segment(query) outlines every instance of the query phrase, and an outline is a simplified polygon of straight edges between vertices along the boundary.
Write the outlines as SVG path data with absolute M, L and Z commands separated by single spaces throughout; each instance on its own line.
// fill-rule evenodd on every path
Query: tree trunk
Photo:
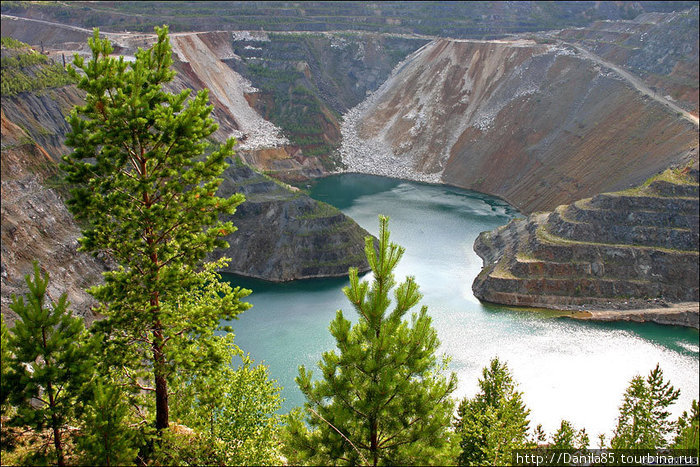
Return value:
M 59 427 L 55 426 L 53 427 L 54 439 L 54 445 L 56 450 L 57 458 L 57 465 L 60 467 L 64 467 L 65 463 L 62 446 L 62 445 Z M 51 417 L 54 418 L 56 417 Z
M 156 427 L 158 431 L 168 428 L 169 424 L 169 416 L 168 393 L 167 381 L 165 375 L 165 357 L 163 351 L 163 340 L 162 327 L 158 319 L 154 331 L 154 341 L 153 345 L 154 361 L 154 369 L 156 396 Z
M 46 390 L 49 398 L 49 405 L 51 412 L 51 426 L 53 430 L 54 445 L 55 447 L 57 458 L 57 465 L 60 467 L 64 467 L 65 463 L 62 446 L 61 435 L 58 417 L 56 415 L 55 411 L 56 403 L 52 383 L 48 382 Z M 47 344 L 46 329 L 42 327 L 42 343 L 45 351 Z
M 65 466 L 65 462 L 63 452 L 60 428 L 59 422 L 54 410 L 56 404 L 53 392 L 52 383 L 47 383 L 47 391 L 49 398 L 49 403 L 51 411 L 51 426 L 53 431 L 54 445 L 57 457 L 57 465 L 61 467 Z
M 376 467 L 378 464 L 378 459 L 379 455 L 378 448 L 378 424 L 377 420 L 370 420 L 370 437 L 371 435 L 370 444 L 370 451 L 372 455 L 373 459 L 373 465 Z

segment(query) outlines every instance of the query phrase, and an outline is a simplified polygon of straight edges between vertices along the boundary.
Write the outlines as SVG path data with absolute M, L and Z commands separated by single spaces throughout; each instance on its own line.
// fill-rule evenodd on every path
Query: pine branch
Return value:
M 327 424 L 332 428 L 339 434 L 340 434 L 342 438 L 346 440 L 358 454 L 363 461 L 365 465 L 369 466 L 370 464 L 358 448 L 354 444 L 354 443 L 343 434 L 339 429 L 329 422 L 314 410 L 310 407 L 308 407 L 308 411 L 309 410 Z

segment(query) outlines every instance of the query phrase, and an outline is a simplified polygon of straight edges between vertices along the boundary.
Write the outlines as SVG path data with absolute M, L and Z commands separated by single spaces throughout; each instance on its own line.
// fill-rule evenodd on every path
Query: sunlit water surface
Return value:
M 672 410 L 674 417 L 690 407 L 690 401 L 698 396 L 699 351 L 697 330 L 648 324 L 612 324 L 586 323 L 554 317 L 552 313 L 517 310 L 481 303 L 472 295 L 471 284 L 483 265 L 471 247 L 479 233 L 503 225 L 519 213 L 499 199 L 464 190 L 362 175 L 344 174 L 321 179 L 312 187 L 311 196 L 336 206 L 374 235 L 378 234 L 378 214 L 389 215 L 392 240 L 405 247 L 406 252 L 398 268 L 397 282 L 407 275 L 415 276 L 442 344 L 440 350 L 451 357 L 450 369 L 457 373 L 459 384 L 454 397 L 473 396 L 482 369 L 494 355 L 507 362 L 531 411 L 531 426 L 541 423 L 549 433 L 557 428 L 561 419 L 567 419 L 579 427 L 585 427 L 594 441 L 597 433 L 610 433 L 614 427 L 622 396 L 631 378 L 638 374 L 646 375 L 659 362 L 667 378 L 682 391 L 679 401 Z M 255 359 L 268 365 L 272 376 L 283 386 L 283 412 L 302 404 L 304 400 L 294 381 L 299 364 L 314 369 L 323 352 L 334 348 L 334 341 L 327 328 L 337 309 L 342 309 L 354 322 L 358 318 L 340 289 L 348 284 L 346 279 L 310 280 L 279 284 L 227 276 L 235 284 L 250 288 L 254 291 L 248 300 L 255 306 L 232 322 L 238 345 Z

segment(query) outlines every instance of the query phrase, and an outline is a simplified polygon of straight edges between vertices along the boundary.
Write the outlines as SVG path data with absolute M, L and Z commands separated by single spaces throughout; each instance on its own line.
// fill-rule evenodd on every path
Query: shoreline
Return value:
M 667 307 L 621 310 L 610 309 L 600 310 L 571 311 L 571 314 L 563 314 L 560 316 L 576 320 L 606 322 L 626 321 L 631 322 L 653 322 L 658 324 L 688 327 L 696 329 L 700 329 L 700 303 L 696 302 L 672 303 Z

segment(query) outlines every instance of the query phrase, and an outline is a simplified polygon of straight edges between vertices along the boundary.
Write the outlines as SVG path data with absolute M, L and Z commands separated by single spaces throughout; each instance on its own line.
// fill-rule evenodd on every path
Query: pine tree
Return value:
M 29 291 L 26 304 L 22 297 L 12 296 L 11 308 L 19 317 L 10 332 L 9 345 L 12 352 L 8 377 L 10 400 L 18 409 L 11 421 L 15 426 L 28 426 L 37 431 L 49 428 L 52 435 L 57 464 L 61 466 L 65 465 L 64 444 L 64 434 L 69 422 L 73 420 L 78 399 L 86 385 L 93 376 L 92 348 L 85 344 L 86 333 L 81 319 L 71 316 L 65 294 L 49 307 L 46 302 L 47 298 L 48 274 L 41 275 L 38 264 L 34 261 L 34 278 L 25 276 Z
M 611 449 L 658 449 L 666 447 L 668 443 L 665 436 L 673 431 L 673 424 L 669 419 L 668 407 L 676 401 L 680 394 L 680 390 L 676 390 L 670 383 L 663 380 L 663 373 L 658 364 L 644 380 L 640 375 L 634 377 L 625 393 L 619 416 L 618 423 L 611 440 Z
M 559 428 L 554 434 L 552 438 L 552 444 L 548 447 L 551 449 L 555 449 L 571 451 L 587 449 L 590 441 L 584 427 L 580 430 L 576 430 L 574 426 L 567 420 L 562 420 Z
M 498 358 L 494 358 L 482 373 L 483 377 L 479 381 L 480 392 L 471 399 L 464 398 L 459 405 L 457 419 L 455 425 L 457 434 L 461 437 L 460 445 L 462 450 L 458 460 L 459 465 L 510 465 L 513 450 L 525 448 L 528 443 L 529 412 L 522 400 L 522 393 L 516 390 L 516 385 L 506 364 L 502 364 Z
M 127 404 L 125 395 L 119 388 L 111 384 L 103 382 L 96 382 L 92 387 L 92 396 L 86 404 L 82 416 L 81 434 L 76 443 L 84 465 L 102 465 L 107 466 L 132 464 L 138 452 L 135 439 L 135 430 L 129 425 L 130 417 L 130 409 Z
M 421 295 L 413 277 L 409 277 L 394 289 L 393 311 L 388 309 L 392 303 L 389 294 L 395 284 L 393 273 L 405 249 L 389 241 L 388 218 L 381 216 L 378 253 L 370 236 L 366 240 L 365 252 L 374 276 L 372 284 L 360 282 L 356 268 L 350 268 L 350 286 L 343 289 L 345 294 L 359 314 L 359 321 L 353 326 L 340 309 L 329 326 L 339 351 L 327 351 L 319 363 L 322 379 L 312 383 L 312 373 L 301 366 L 296 381 L 307 399 L 306 427 L 300 416 L 290 416 L 288 420 L 286 454 L 290 463 L 331 464 L 413 465 L 443 464 L 453 461 L 455 454 L 449 424 L 454 404 L 450 396 L 456 385 L 456 375 L 444 376 L 446 362 L 435 357 L 439 342 L 425 306 L 408 321 L 404 320 L 406 313 L 420 301 Z
M 697 455 L 700 445 L 700 412 L 697 400 L 693 400 L 691 404 L 691 409 L 690 414 L 685 410 L 676 423 L 676 434 L 673 441 L 672 448 L 677 449 L 693 449 Z
M 9 436 L 6 424 L 4 422 L 5 416 L 9 414 L 10 407 L 9 400 L 9 382 L 10 361 L 12 354 L 9 343 L 9 334 L 7 325 L 5 324 L 4 315 L 0 315 L 0 352 L 1 350 L 0 361 L 0 444 L 3 450 L 9 451 L 14 449 L 14 437 Z
M 64 158 L 65 179 L 73 186 L 69 203 L 70 210 L 87 224 L 80 241 L 82 250 L 107 253 L 119 263 L 119 269 L 105 274 L 105 284 L 90 291 L 104 305 L 100 312 L 108 317 L 98 325 L 111 358 L 134 387 L 155 395 L 155 426 L 159 431 L 169 426 L 168 378 L 186 366 L 198 364 L 187 353 L 193 341 L 211 336 L 221 319 L 231 319 L 250 306 L 239 300 L 250 291 L 229 288 L 213 272 L 226 262 L 202 264 L 213 248 L 229 246 L 220 238 L 235 231 L 232 223 L 219 221 L 219 214 L 232 214 L 244 198 L 239 194 L 223 200 L 215 195 L 235 142 L 232 138 L 212 153 L 206 154 L 207 139 L 218 127 L 210 117 L 207 89 L 190 98 L 190 89 L 175 95 L 164 91 L 163 86 L 173 79 L 171 50 L 166 27 L 156 29 L 158 40 L 149 50 L 138 50 L 132 63 L 110 56 L 113 50 L 108 40 L 101 40 L 97 28 L 89 42 L 93 58 L 87 62 L 77 54 L 70 72 L 78 81 L 78 87 L 87 92 L 85 105 L 76 107 L 68 118 L 71 128 L 66 144 L 75 150 Z
M 9 348 L 9 335 L 7 327 L 4 320 L 4 316 L 0 315 L 0 398 L 0 415 L 4 416 L 8 408 L 9 386 L 8 388 L 7 379 L 10 367 L 9 364 L 12 354 Z

